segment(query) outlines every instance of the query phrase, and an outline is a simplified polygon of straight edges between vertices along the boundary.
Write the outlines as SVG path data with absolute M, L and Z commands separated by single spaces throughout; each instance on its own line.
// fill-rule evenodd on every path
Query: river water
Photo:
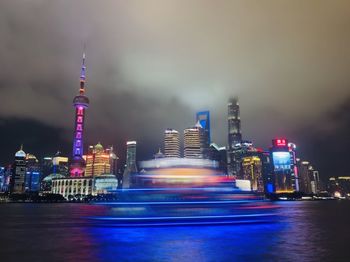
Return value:
M 94 224 L 86 217 L 93 216 L 103 216 L 108 212 L 107 207 L 84 204 L 0 204 L 0 261 L 181 261 L 350 261 L 350 201 L 341 201 L 280 202 L 276 204 L 282 207 L 278 210 L 281 215 L 277 222 L 259 224 L 237 225 L 165 227 L 120 228 Z

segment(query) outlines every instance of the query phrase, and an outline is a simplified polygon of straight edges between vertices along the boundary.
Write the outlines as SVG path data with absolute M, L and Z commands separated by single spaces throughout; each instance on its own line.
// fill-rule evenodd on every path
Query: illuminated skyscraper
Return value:
M 28 192 L 38 192 L 40 189 L 41 169 L 40 164 L 36 157 L 35 156 L 31 154 L 27 154 L 26 157 L 26 167 L 25 186 L 25 191 Z
M 228 135 L 229 149 L 231 149 L 236 145 L 234 144 L 239 143 L 242 141 L 241 126 L 240 113 L 240 109 L 237 96 L 233 98 L 230 98 L 229 102 L 228 103 Z
M 291 158 L 291 174 L 292 184 L 294 191 L 299 191 L 299 173 L 297 165 L 296 152 L 296 145 L 293 143 L 288 143 L 288 146 Z
M 109 151 L 104 150 L 103 146 L 99 143 L 97 145 L 89 147 L 89 151 L 87 155 L 86 156 L 86 163 L 85 176 L 100 176 L 104 174 L 110 174 L 111 172 L 111 157 Z
M 65 157 L 60 154 L 62 153 L 58 151 L 52 159 L 52 174 L 59 174 L 65 176 L 66 178 L 69 174 L 68 157 Z
M 179 132 L 173 129 L 166 129 L 164 135 L 164 153 L 165 157 L 175 157 L 179 158 L 180 156 L 180 143 Z
M 203 156 L 201 148 L 201 131 L 202 127 L 198 122 L 195 127 L 185 129 L 184 132 L 184 157 L 187 158 L 202 158 Z
M 73 142 L 73 158 L 70 169 L 70 176 L 76 177 L 83 176 L 85 168 L 85 162 L 83 158 L 83 145 L 84 131 L 85 115 L 85 111 L 88 107 L 89 103 L 89 99 L 85 95 L 86 68 L 85 65 L 85 52 L 83 55 L 81 74 L 80 77 L 80 85 L 79 94 L 74 98 L 73 103 L 75 110 L 75 126 Z
M 228 148 L 227 155 L 228 171 L 229 175 L 233 175 L 235 176 L 239 174 L 240 170 L 240 164 L 241 160 L 235 151 L 236 151 L 235 146 L 242 142 L 241 126 L 240 113 L 240 109 L 237 96 L 229 99 L 228 106 Z
M 127 168 L 129 172 L 137 172 L 136 157 L 136 148 L 137 142 L 135 141 L 128 141 L 127 144 L 127 148 L 126 165 L 126 170 Z
M 270 149 L 270 154 L 272 162 L 271 163 L 272 167 L 272 171 L 274 175 L 275 184 L 275 193 L 290 193 L 294 191 L 292 180 L 292 170 L 291 155 L 289 151 L 288 142 L 286 139 L 282 138 L 272 139 L 272 146 Z
M 25 191 L 25 184 L 26 166 L 26 162 L 25 157 L 26 159 L 26 154 L 23 150 L 22 145 L 20 149 L 20 150 L 16 152 L 15 157 L 15 162 L 13 166 L 11 184 L 11 193 L 24 193 Z
M 247 156 L 242 158 L 242 169 L 243 179 L 245 180 L 249 180 L 251 185 L 251 190 L 259 192 L 264 192 L 264 186 L 262 172 L 262 163 L 261 159 L 257 156 Z

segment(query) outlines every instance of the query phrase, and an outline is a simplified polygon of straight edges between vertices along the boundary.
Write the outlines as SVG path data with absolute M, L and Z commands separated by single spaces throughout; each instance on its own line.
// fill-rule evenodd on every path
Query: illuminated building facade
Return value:
M 15 161 L 13 165 L 12 173 L 11 186 L 11 193 L 24 193 L 25 191 L 25 185 L 26 165 L 26 154 L 23 150 L 21 145 L 20 150 L 16 152 L 15 157 Z
M 94 146 L 90 146 L 88 154 L 84 157 L 86 158 L 86 163 L 85 176 L 100 176 L 104 174 L 108 174 L 112 173 L 111 167 L 111 154 L 110 150 L 105 150 L 102 145 L 99 143 Z
M 42 159 L 41 158 L 41 163 L 42 177 L 43 179 L 48 176 L 52 173 L 53 165 L 52 161 L 52 157 L 49 157 L 47 156 Z
M 320 192 L 321 188 L 321 184 L 319 176 L 319 172 L 316 170 L 312 170 L 311 176 L 312 174 L 311 186 L 311 190 L 313 194 L 316 194 Z
M 293 143 L 288 143 L 289 153 L 290 151 L 291 163 L 291 172 L 292 186 L 294 191 L 298 192 L 299 190 L 299 173 L 297 164 L 296 151 L 296 145 Z
M 71 199 L 75 196 L 84 196 L 102 194 L 107 194 L 111 190 L 116 190 L 118 185 L 118 181 L 114 175 L 110 174 L 96 177 L 78 177 L 68 178 L 52 179 L 52 187 L 51 192 L 55 194 L 60 194 L 67 199 Z
M 270 149 L 272 169 L 274 176 L 275 183 L 274 184 L 276 193 L 290 193 L 294 192 L 292 181 L 292 173 L 291 156 L 289 151 L 288 142 L 285 138 L 278 138 L 272 140 L 272 146 Z
M 39 162 L 35 156 L 31 154 L 27 154 L 26 157 L 26 166 L 25 185 L 25 192 L 37 192 L 40 190 L 41 172 L 41 168 Z
M 314 168 L 308 161 L 299 161 L 298 160 L 300 180 L 299 178 L 300 186 L 300 191 L 307 194 L 318 194 L 321 189 L 321 185 L 319 177 L 319 172 L 316 170 Z
M 165 157 L 175 157 L 179 158 L 180 156 L 180 140 L 179 133 L 177 130 L 171 129 L 166 129 L 164 133 L 164 153 Z
M 228 149 L 227 153 L 228 175 L 237 175 L 240 171 L 240 160 L 235 151 L 235 145 L 242 142 L 241 125 L 240 114 L 240 109 L 237 96 L 229 99 L 228 106 Z
M 184 157 L 187 158 L 191 158 L 198 159 L 203 158 L 202 150 L 201 145 L 201 132 L 202 128 L 200 124 L 198 122 L 195 127 L 185 129 L 184 132 Z
M 229 173 L 231 171 L 229 174 L 234 176 L 238 179 L 243 179 L 242 166 L 242 161 L 243 157 L 248 156 L 253 156 L 256 152 L 257 150 L 253 147 L 253 143 L 251 141 L 247 141 L 241 140 L 242 141 L 236 143 L 232 148 L 232 151 L 227 153 L 232 157 L 230 159 L 232 160 L 230 166 L 229 164 L 228 168 Z
M 136 155 L 136 150 L 137 142 L 135 141 L 128 141 L 126 145 L 127 145 L 127 149 L 126 164 L 126 169 L 131 172 L 137 172 Z
M 72 162 L 70 168 L 70 175 L 73 177 L 79 177 L 83 176 L 85 168 L 85 162 L 83 158 L 83 145 L 84 133 L 85 115 L 85 111 L 88 107 L 89 103 L 89 99 L 85 94 L 86 68 L 85 65 L 85 54 L 84 52 L 80 79 L 80 85 L 79 94 L 74 98 L 73 103 L 75 110 L 75 125 L 73 143 L 73 157 Z
M 220 147 L 216 144 L 215 143 L 211 143 L 209 147 L 208 154 L 208 159 L 216 161 L 219 163 L 219 169 L 223 171 L 225 174 L 227 171 L 227 152 L 226 147 Z
M 298 161 L 299 165 L 299 170 L 300 180 L 299 178 L 300 186 L 300 191 L 306 194 L 310 194 L 312 193 L 311 182 L 310 172 L 311 172 L 313 168 L 312 167 L 309 161 Z
M 242 158 L 242 168 L 243 180 L 248 180 L 250 181 L 251 189 L 252 191 L 256 191 L 262 193 L 264 192 L 264 186 L 262 172 L 262 163 L 261 159 L 257 156 L 247 156 Z
M 58 179 L 53 179 L 52 182 L 52 187 L 51 192 L 55 194 L 60 194 L 66 198 L 67 199 L 71 198 L 70 197 L 70 196 L 81 195 L 92 195 L 93 191 L 93 178 L 91 177 L 70 177 L 72 178 Z
M 55 156 L 52 159 L 52 174 L 59 174 L 64 176 L 67 177 L 69 176 L 69 170 L 68 157 L 61 156 L 60 153 L 61 152 L 57 152 Z
M 345 176 L 341 177 L 330 177 L 328 183 L 327 187 L 327 191 L 333 196 L 338 198 L 341 197 L 345 197 L 349 199 L 350 197 L 350 176 Z

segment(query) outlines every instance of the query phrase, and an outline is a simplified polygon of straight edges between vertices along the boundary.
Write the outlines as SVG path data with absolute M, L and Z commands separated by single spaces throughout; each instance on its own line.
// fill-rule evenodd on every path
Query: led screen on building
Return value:
M 274 171 L 277 172 L 284 172 L 288 170 L 290 170 L 291 166 L 290 152 L 272 152 L 273 161 L 274 167 Z

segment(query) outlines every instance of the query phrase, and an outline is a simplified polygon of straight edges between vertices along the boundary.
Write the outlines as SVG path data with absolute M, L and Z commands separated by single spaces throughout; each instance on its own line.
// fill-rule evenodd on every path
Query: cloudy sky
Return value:
M 194 124 L 196 111 L 207 109 L 211 112 L 212 140 L 223 146 L 227 143 L 227 101 L 230 96 L 238 95 L 240 100 L 243 137 L 253 141 L 257 147 L 267 148 L 274 136 L 285 136 L 299 145 L 299 155 L 310 160 L 327 176 L 348 172 L 344 162 L 349 155 L 350 137 L 350 5 L 349 1 L 308 0 L 280 1 L 253 1 L 157 0 L 101 1 L 75 0 L 71 1 L 17 0 L 3 0 L 0 4 L 0 99 L 1 165 L 11 161 L 14 153 L 22 142 L 26 150 L 39 156 L 49 155 L 60 149 L 69 155 L 73 124 L 72 98 L 78 93 L 81 58 L 84 44 L 86 45 L 87 67 L 87 91 L 91 104 L 88 110 L 86 132 L 88 145 L 99 142 L 115 145 L 119 154 L 124 155 L 125 140 L 134 139 L 139 142 L 139 158 L 149 158 L 162 144 L 163 129 L 169 127 L 181 130 Z

